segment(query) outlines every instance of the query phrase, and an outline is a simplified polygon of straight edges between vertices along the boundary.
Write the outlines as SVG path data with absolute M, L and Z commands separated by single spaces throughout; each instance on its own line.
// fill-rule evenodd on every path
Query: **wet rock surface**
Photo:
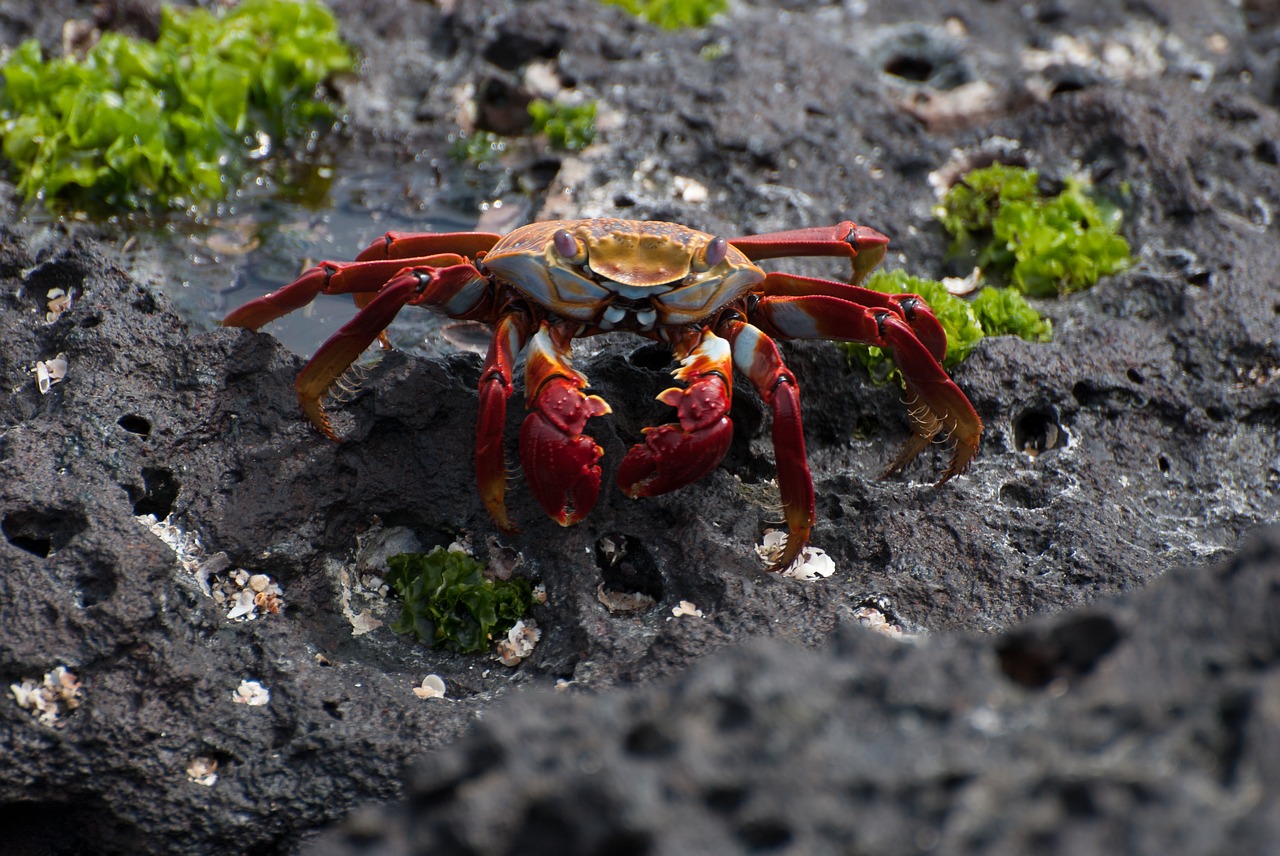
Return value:
M 765 575 L 752 549 L 777 516 L 766 410 L 746 389 L 733 403 L 737 437 L 724 466 L 693 488 L 636 503 L 607 487 L 588 521 L 565 530 L 543 517 L 518 481 L 509 500 L 523 534 L 498 542 L 548 594 L 533 612 L 544 638 L 519 668 L 422 649 L 389 631 L 396 607 L 366 586 L 374 558 L 411 538 L 426 548 L 466 536 L 483 557 L 496 533 L 471 485 L 478 357 L 387 355 L 337 417 L 344 444 L 322 439 L 298 415 L 292 381 L 303 362 L 265 333 L 193 330 L 121 255 L 107 230 L 23 225 L 11 200 L 0 242 L 0 677 L 5 688 L 56 684 L 44 709 L 22 690 L 0 701 L 0 822 L 15 852 L 223 853 L 503 851 L 556 841 L 568 852 L 902 851 L 1065 852 L 1121 840 L 1128 852 L 1256 851 L 1273 836 L 1280 760 L 1261 736 L 1277 728 L 1277 534 L 1280 480 L 1280 266 L 1276 24 L 1259 5 L 1150 3 L 1127 13 L 1078 4 L 959 3 L 944 20 L 932 4 L 738 4 L 706 30 L 665 34 L 592 2 L 334 3 L 346 34 L 367 56 L 360 76 L 342 85 L 352 111 L 345 143 L 406 172 L 421 152 L 443 159 L 467 98 L 530 90 L 529 67 L 601 102 L 601 138 L 583 153 L 524 159 L 511 173 L 542 215 L 670 218 L 725 236 L 856 219 L 892 235 L 890 266 L 941 274 L 947 240 L 932 220 L 929 174 L 1000 137 L 1051 180 L 1082 172 L 1104 188 L 1130 187 L 1125 229 L 1138 264 L 1081 295 L 1036 304 L 1056 325 L 1052 344 L 988 338 L 954 374 L 988 427 L 971 473 L 935 490 L 947 451 L 930 451 L 900 479 L 876 478 L 909 431 L 898 390 L 875 385 L 824 342 L 785 347 L 801 387 L 820 518 L 814 541 L 835 559 L 836 575 L 812 584 Z M 664 358 L 638 339 L 581 343 L 577 362 L 616 413 L 589 426 L 605 450 L 606 480 L 641 427 L 670 417 L 652 397 L 670 383 Z M 206 592 L 240 573 L 270 575 L 284 606 L 237 622 Z M 51 45 L 79 4 L 51 2 L 0 13 L 0 42 L 36 35 Z M 597 598 L 603 578 L 654 598 L 650 610 L 612 614 Z M 310 838 L 360 805 L 405 795 L 403 806 L 363 811 L 318 843 Z M 62 353 L 68 373 L 42 395 L 32 369 Z M 411 691 L 431 672 L 446 679 L 446 700 L 422 700 Z M 144 31 L 146 4 L 114 4 L 122 27 Z M 180 556 L 150 528 L 147 514 L 181 528 Z M 859 627 L 878 622 L 925 639 L 907 646 Z M 72 293 L 72 308 L 48 321 L 49 290 Z M 838 266 L 806 259 L 786 269 L 838 277 Z M 267 704 L 244 704 L 244 680 L 268 690 Z M 513 405 L 507 435 L 513 444 L 523 414 Z M 686 600 L 704 616 L 671 615 Z

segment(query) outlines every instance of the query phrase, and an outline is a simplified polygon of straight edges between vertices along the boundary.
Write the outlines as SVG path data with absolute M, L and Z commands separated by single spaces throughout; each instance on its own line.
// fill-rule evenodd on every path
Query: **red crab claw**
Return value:
M 727 451 L 733 436 L 733 427 L 727 416 L 732 395 L 731 384 L 732 362 L 728 343 L 707 330 L 696 348 L 681 361 L 681 367 L 674 372 L 675 379 L 691 383 L 688 388 L 668 387 L 657 399 L 677 409 L 679 422 L 642 429 L 646 440 L 633 446 L 619 466 L 616 483 L 624 493 L 633 498 L 663 494 L 697 481 L 716 467 Z
M 798 385 L 795 378 L 783 361 L 775 342 L 757 327 L 734 319 L 723 326 L 731 345 L 734 365 L 749 377 L 773 414 L 772 439 L 775 453 L 778 481 L 788 533 L 785 551 L 769 571 L 782 571 L 794 563 L 808 543 L 816 514 L 814 489 L 806 455 Z
M 520 455 L 526 479 L 535 497 L 546 513 L 563 526 L 573 525 L 588 515 L 597 501 L 602 473 L 597 463 L 604 452 L 592 438 L 582 433 L 587 419 L 611 413 L 609 405 L 598 396 L 583 394 L 587 379 L 571 367 L 568 360 L 568 341 L 545 323 L 531 340 L 526 358 L 526 389 L 532 391 L 528 405 L 530 412 L 522 425 L 520 436 Z

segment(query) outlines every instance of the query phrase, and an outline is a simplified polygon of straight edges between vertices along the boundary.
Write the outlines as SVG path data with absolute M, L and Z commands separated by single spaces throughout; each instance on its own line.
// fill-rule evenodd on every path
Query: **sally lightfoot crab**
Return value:
M 731 443 L 729 415 L 735 368 L 752 383 L 773 414 L 772 436 L 788 540 L 774 571 L 790 566 L 807 544 L 815 518 L 814 492 L 805 452 L 798 384 L 774 341 L 782 339 L 826 339 L 858 342 L 888 349 L 905 378 L 913 435 L 885 473 L 897 473 L 939 434 L 954 438 L 954 452 L 939 484 L 964 471 L 977 451 L 982 424 L 969 401 L 939 364 L 946 350 L 945 332 L 927 305 L 916 295 L 884 295 L 855 285 L 885 256 L 887 237 L 852 222 L 726 240 L 669 222 L 593 219 L 531 223 L 504 236 L 487 233 L 386 233 L 351 262 L 322 262 L 285 287 L 248 303 L 228 315 L 223 324 L 255 329 L 325 294 L 351 293 L 359 312 L 321 346 L 295 382 L 303 412 L 320 431 L 336 440 L 322 401 L 347 369 L 384 331 L 404 305 L 419 305 L 492 326 L 492 339 L 480 378 L 476 447 L 477 482 L 487 510 L 501 530 L 516 531 L 505 507 L 506 472 L 502 435 L 517 359 L 523 353 L 527 415 L 519 435 L 520 457 L 526 479 L 543 510 L 564 526 L 578 522 L 591 511 L 600 490 L 602 449 L 584 431 L 587 420 L 611 412 L 604 399 L 584 392 L 589 382 L 571 363 L 572 339 L 623 330 L 668 344 L 679 364 L 672 375 L 681 384 L 661 392 L 659 400 L 675 408 L 677 421 L 647 429 L 618 465 L 617 484 L 631 497 L 659 495 L 691 483 L 717 467 Z M 842 257 L 852 261 L 851 283 L 763 271 L 755 261 L 796 256 Z

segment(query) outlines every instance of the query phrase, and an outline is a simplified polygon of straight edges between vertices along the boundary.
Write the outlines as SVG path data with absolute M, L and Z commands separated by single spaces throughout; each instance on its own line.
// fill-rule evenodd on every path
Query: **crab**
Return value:
M 376 341 L 390 347 L 384 331 L 403 307 L 411 304 L 491 326 L 492 338 L 480 377 L 475 459 L 478 491 L 493 522 L 507 534 L 518 531 L 507 511 L 503 430 L 519 357 L 523 354 L 526 415 L 519 436 L 519 457 L 532 494 L 550 517 L 568 527 L 590 514 L 600 492 L 602 448 L 583 431 L 588 420 L 612 412 L 608 402 L 587 392 L 588 379 L 571 364 L 573 339 L 621 330 L 669 345 L 678 364 L 672 373 L 678 383 L 657 397 L 675 409 L 676 422 L 647 428 L 619 464 L 615 482 L 630 497 L 656 496 L 686 486 L 711 472 L 727 453 L 734 431 L 729 416 L 735 369 L 748 379 L 771 411 L 778 484 L 789 537 L 772 570 L 786 569 L 802 554 L 815 521 L 815 495 L 805 449 L 798 380 L 784 362 L 777 340 L 818 339 L 858 342 L 889 350 L 905 381 L 913 434 L 884 475 L 898 473 L 940 434 L 954 439 L 954 450 L 938 485 L 964 471 L 977 453 L 982 422 L 969 401 L 940 365 L 947 346 L 945 332 L 924 300 L 912 294 L 885 295 L 856 285 L 885 257 L 888 238 L 872 228 L 850 222 L 727 239 L 673 223 L 600 218 L 535 222 L 503 235 L 481 232 L 388 232 L 349 262 L 324 261 L 275 292 L 248 302 L 225 317 L 224 325 L 256 329 L 324 294 L 352 294 L 359 312 L 319 348 L 295 381 L 301 409 L 320 432 L 337 441 L 323 401 L 350 366 Z M 847 282 L 765 271 L 755 262 L 798 255 L 850 259 L 853 274 Z

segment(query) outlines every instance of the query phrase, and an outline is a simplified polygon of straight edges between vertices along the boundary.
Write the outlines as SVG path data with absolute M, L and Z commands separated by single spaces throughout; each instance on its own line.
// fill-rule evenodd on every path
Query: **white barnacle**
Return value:
M 257 680 L 242 680 L 233 695 L 233 702 L 253 706 L 266 706 L 270 700 L 270 691 Z
M 429 674 L 424 678 L 419 686 L 413 688 L 414 694 L 423 699 L 441 699 L 445 698 L 446 686 L 444 681 L 440 676 L 433 674 Z

